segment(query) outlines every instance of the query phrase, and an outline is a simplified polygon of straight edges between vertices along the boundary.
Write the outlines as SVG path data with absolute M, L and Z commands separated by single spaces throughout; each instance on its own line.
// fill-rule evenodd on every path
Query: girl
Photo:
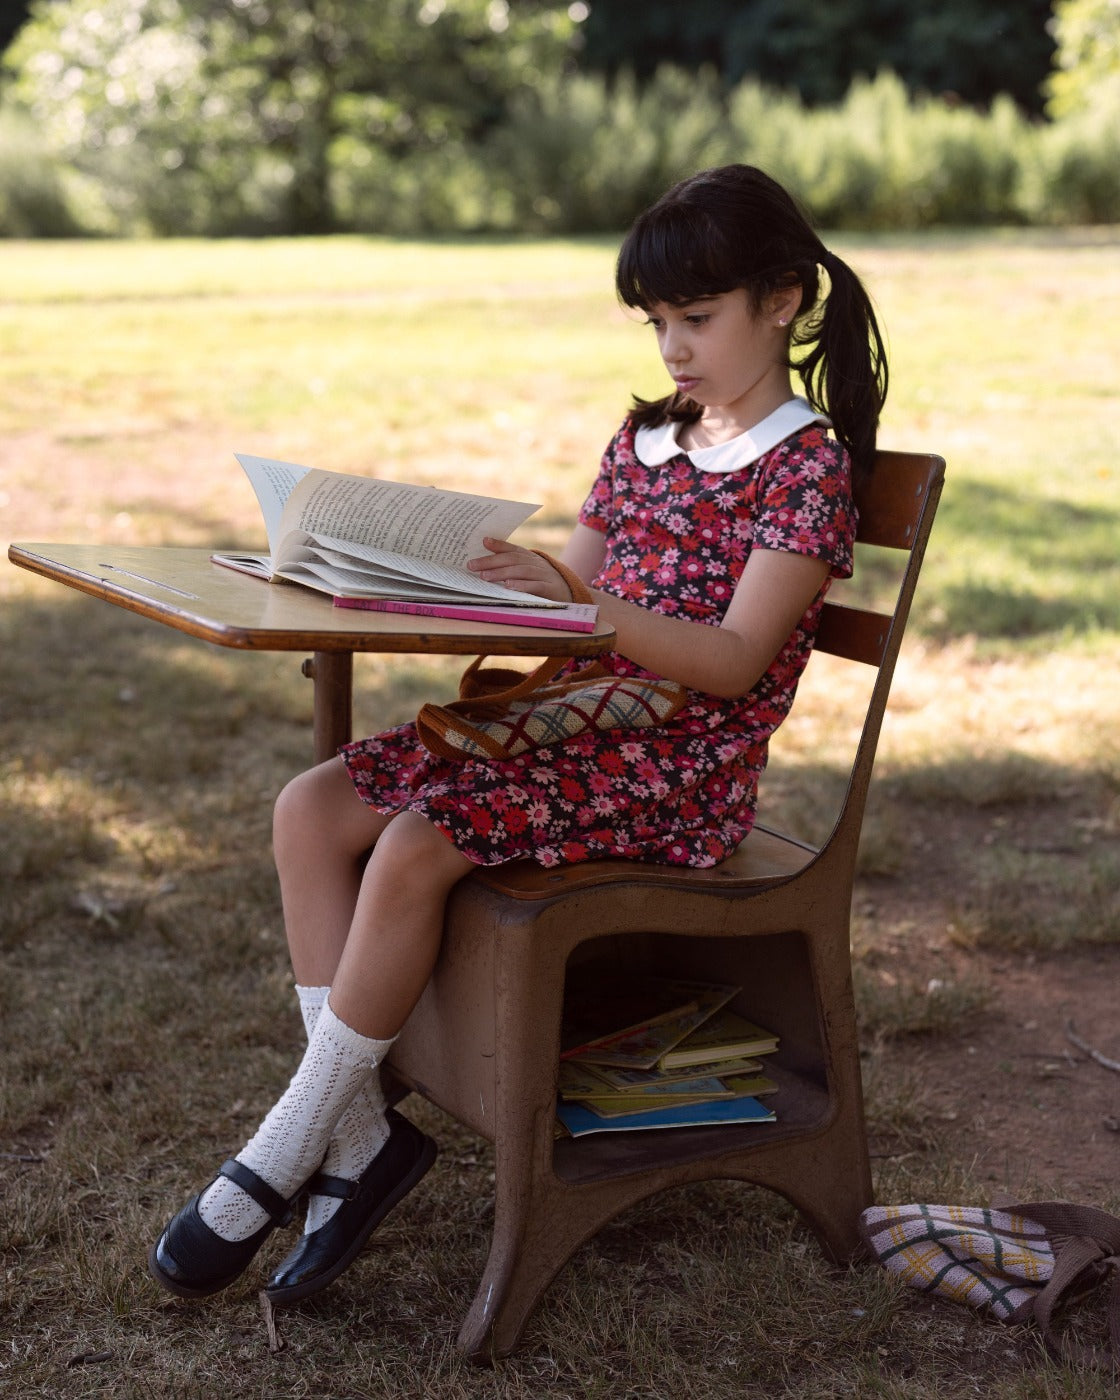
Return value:
M 435 1144 L 384 1102 L 377 1069 L 425 986 L 439 951 L 447 894 L 473 867 L 529 856 L 545 866 L 611 855 L 707 867 L 729 855 L 749 831 L 769 737 L 786 715 L 809 654 L 829 580 L 851 574 L 854 525 L 850 478 L 871 466 L 887 377 L 883 345 L 867 295 L 853 272 L 821 242 L 789 195 L 759 169 L 732 164 L 679 183 L 636 220 L 619 253 L 616 282 L 621 301 L 647 315 L 675 390 L 657 403 L 638 402 L 613 439 L 561 560 L 587 583 L 618 640 L 606 662 L 616 673 L 657 674 L 689 687 L 688 704 L 657 730 L 595 733 L 503 761 L 448 762 L 429 755 L 410 724 L 357 743 L 287 785 L 276 806 L 274 836 L 286 931 L 309 1046 L 289 1086 L 248 1143 L 170 1223 L 150 1251 L 149 1269 L 164 1287 L 185 1297 L 210 1294 L 235 1281 L 305 1188 L 310 1199 L 304 1234 L 265 1288 L 277 1304 L 308 1296 L 329 1284 L 358 1254 L 374 1227 L 430 1167 Z M 470 565 L 484 578 L 559 601 L 571 597 L 561 573 L 541 556 L 503 541 L 487 540 L 488 554 Z M 791 392 L 794 364 L 806 396 Z

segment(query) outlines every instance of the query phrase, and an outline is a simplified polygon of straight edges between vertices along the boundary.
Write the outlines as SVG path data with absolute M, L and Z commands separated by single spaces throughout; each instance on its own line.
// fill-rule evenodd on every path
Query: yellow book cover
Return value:
M 775 1092 L 780 1088 L 775 1081 L 766 1076 L 758 1075 L 738 1075 L 727 1077 L 724 1081 L 725 1085 L 736 1095 L 757 1097 Z
M 620 1094 L 630 1095 L 675 1084 L 696 1077 L 696 1067 L 677 1067 L 665 1070 L 656 1066 L 651 1070 L 631 1069 L 602 1065 L 585 1065 L 584 1070 L 601 1082 L 601 1087 L 589 1092 L 589 1096 L 601 1096 L 609 1088 Z M 700 1072 L 705 1076 L 721 1078 L 727 1075 L 756 1073 L 761 1070 L 762 1061 L 756 1058 L 737 1057 L 704 1064 Z
M 724 985 L 673 980 L 662 984 L 662 995 L 670 999 L 675 992 L 680 1009 L 635 1025 L 579 1042 L 562 1052 L 562 1059 L 575 1059 L 583 1063 L 652 1070 L 662 1054 L 681 1041 L 729 1001 L 739 989 Z
M 725 1007 L 705 1021 L 687 1037 L 664 1050 L 657 1060 L 659 1068 L 666 1069 L 704 1064 L 734 1056 L 757 1056 L 772 1053 L 778 1048 L 778 1036 Z

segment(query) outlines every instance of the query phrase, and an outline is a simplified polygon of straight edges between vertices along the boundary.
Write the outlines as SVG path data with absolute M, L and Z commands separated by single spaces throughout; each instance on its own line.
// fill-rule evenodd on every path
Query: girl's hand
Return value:
M 483 542 L 492 552 L 488 555 L 469 561 L 468 568 L 484 580 L 557 602 L 571 601 L 571 592 L 561 575 L 539 554 L 502 540 L 486 537 Z

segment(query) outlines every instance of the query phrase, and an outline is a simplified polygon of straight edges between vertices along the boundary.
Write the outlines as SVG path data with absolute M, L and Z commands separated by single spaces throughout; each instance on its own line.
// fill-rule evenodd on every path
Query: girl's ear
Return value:
M 781 327 L 788 326 L 800 310 L 803 294 L 801 284 L 795 284 L 772 293 L 769 302 L 769 311 L 776 324 Z

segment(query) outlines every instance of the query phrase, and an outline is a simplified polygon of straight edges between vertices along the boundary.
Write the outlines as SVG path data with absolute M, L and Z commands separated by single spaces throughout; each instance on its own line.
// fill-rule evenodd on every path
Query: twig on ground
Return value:
M 1085 1041 L 1076 1032 L 1074 1023 L 1071 1018 L 1066 1025 L 1066 1034 L 1071 1043 L 1081 1050 L 1097 1063 L 1106 1068 L 1120 1073 L 1120 1061 L 1108 1058 Z
M 276 1320 L 274 1307 L 266 1292 L 262 1289 L 258 1296 L 260 1305 L 268 1336 L 268 1346 L 270 1354 L 276 1354 L 285 1349 L 286 1344 L 279 1330 Z

